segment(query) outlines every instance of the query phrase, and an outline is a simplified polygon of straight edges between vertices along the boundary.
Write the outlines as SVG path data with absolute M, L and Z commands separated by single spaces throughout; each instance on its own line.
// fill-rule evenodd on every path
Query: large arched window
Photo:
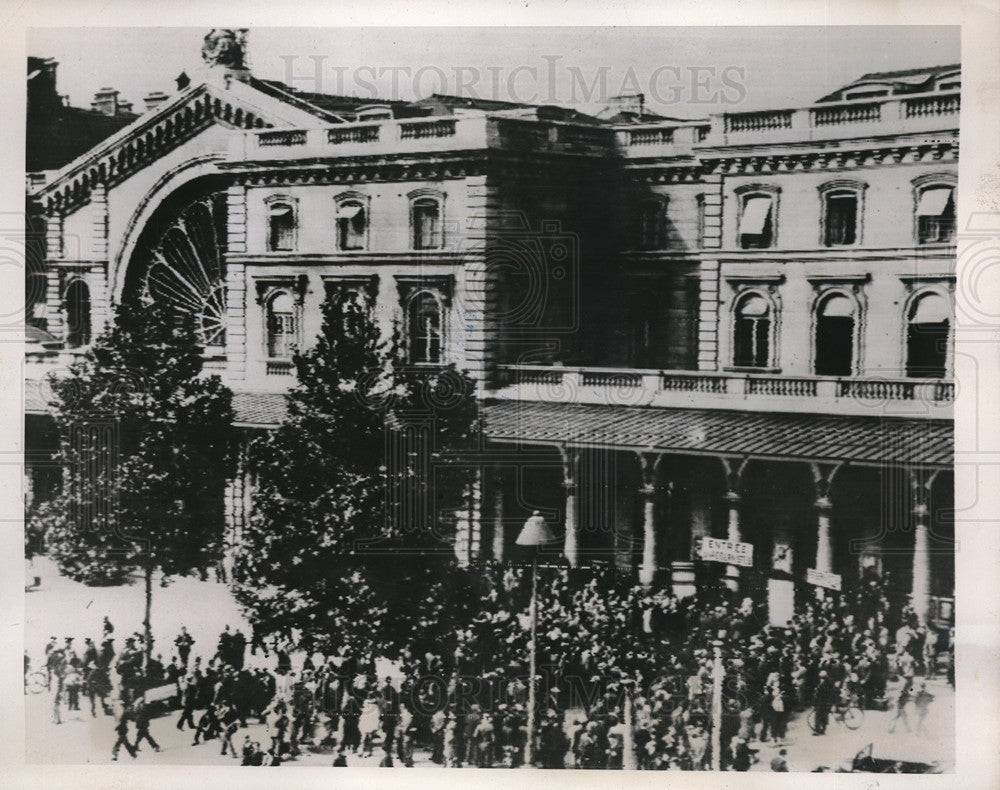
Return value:
M 279 291 L 270 297 L 266 304 L 267 335 L 266 340 L 268 357 L 274 359 L 286 359 L 291 357 L 297 344 L 298 328 L 297 309 L 293 295 L 286 291 Z
M 339 250 L 364 250 L 367 246 L 367 236 L 368 220 L 366 206 L 360 199 L 346 199 L 339 202 L 337 206 L 337 242 Z
M 826 297 L 820 302 L 816 314 L 815 335 L 814 374 L 824 376 L 848 376 L 854 374 L 856 352 L 855 343 L 857 316 L 857 306 L 854 300 L 842 293 L 835 293 Z
M 407 311 L 408 343 L 409 359 L 411 363 L 440 363 L 442 359 L 443 343 L 442 331 L 443 315 L 442 305 L 438 296 L 428 291 L 420 291 L 410 298 Z
M 911 303 L 907 317 L 906 348 L 906 376 L 916 378 L 945 378 L 947 370 L 948 351 L 951 317 L 950 307 L 945 297 L 936 292 L 929 292 L 920 296 Z
M 740 297 L 736 304 L 734 314 L 734 332 L 733 365 L 737 367 L 758 368 L 766 368 L 771 366 L 771 341 L 773 325 L 773 316 L 770 302 L 762 295 L 751 292 Z
M 88 285 L 83 281 L 78 279 L 71 282 L 65 291 L 65 299 L 67 326 L 66 331 L 66 346 L 70 348 L 76 348 L 89 345 L 91 337 L 91 303 Z
M 287 200 L 277 199 L 269 203 L 267 207 L 268 221 L 268 249 L 272 251 L 290 251 L 294 249 L 295 243 L 295 211 L 293 203 Z
M 423 196 L 412 199 L 411 208 L 411 237 L 413 249 L 440 249 L 443 245 L 443 230 L 441 204 L 439 197 Z

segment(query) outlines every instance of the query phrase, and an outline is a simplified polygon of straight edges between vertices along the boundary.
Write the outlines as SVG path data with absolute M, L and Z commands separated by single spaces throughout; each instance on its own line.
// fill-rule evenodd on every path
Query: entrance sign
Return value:
M 753 545 L 749 543 L 725 540 L 708 537 L 703 537 L 701 541 L 701 560 L 724 562 L 728 564 L 749 567 L 753 565 Z
M 838 591 L 841 591 L 841 575 L 812 568 L 808 568 L 806 574 L 806 581 L 810 584 Z

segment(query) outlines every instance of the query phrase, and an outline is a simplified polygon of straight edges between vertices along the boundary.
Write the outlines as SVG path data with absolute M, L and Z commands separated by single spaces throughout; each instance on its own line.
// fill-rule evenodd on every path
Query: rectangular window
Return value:
M 269 249 L 273 251 L 289 251 L 293 249 L 294 241 L 294 214 L 291 206 L 283 204 L 277 204 L 272 207 L 269 213 Z
M 442 245 L 442 233 L 439 202 L 432 199 L 424 199 L 415 201 L 412 208 L 413 249 L 439 249 Z
M 740 247 L 744 249 L 771 247 L 773 241 L 773 202 L 771 197 L 757 195 L 747 198 L 743 210 L 739 231 Z
M 337 217 L 338 231 L 338 242 L 340 250 L 360 250 L 365 248 L 365 212 L 362 204 L 344 204 L 339 208 Z
M 852 245 L 856 243 L 856 230 L 858 203 L 857 196 L 853 194 L 835 194 L 826 196 L 825 217 L 824 242 L 825 246 L 833 246 Z
M 954 191 L 952 187 L 934 187 L 923 190 L 920 195 L 917 208 L 918 232 L 918 240 L 919 244 L 948 243 L 954 241 L 956 223 L 955 218 Z

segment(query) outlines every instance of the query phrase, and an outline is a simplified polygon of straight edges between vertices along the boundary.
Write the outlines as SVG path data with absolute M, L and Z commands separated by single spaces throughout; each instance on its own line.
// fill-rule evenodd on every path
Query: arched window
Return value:
M 278 200 L 268 204 L 268 249 L 272 251 L 290 251 L 294 249 L 295 226 L 295 214 L 292 202 Z
M 89 345 L 91 338 L 91 305 L 89 289 L 86 283 L 81 280 L 75 280 L 66 288 L 65 301 L 67 322 L 66 335 L 66 346 L 71 349 Z
M 293 297 L 288 291 L 279 291 L 268 299 L 266 312 L 267 330 L 267 353 L 269 358 L 277 359 L 288 358 L 292 356 L 297 341 L 298 329 L 297 308 Z
M 733 363 L 735 367 L 766 368 L 771 366 L 771 338 L 773 319 L 770 301 L 755 292 L 741 297 L 737 303 L 734 318 L 734 340 Z
M 906 376 L 916 378 L 942 378 L 946 377 L 951 316 L 950 307 L 945 297 L 935 292 L 931 292 L 918 297 L 911 305 L 907 319 L 906 354 Z
M 857 306 L 854 300 L 841 293 L 835 293 L 823 299 L 816 312 L 814 374 L 824 376 L 848 376 L 854 374 L 855 364 L 855 350 L 856 316 Z
M 667 247 L 666 201 L 658 199 L 650 199 L 640 202 L 638 209 L 638 244 L 640 250 L 661 250 Z
M 337 233 L 338 249 L 343 250 L 361 250 L 367 247 L 367 212 L 364 204 L 361 200 L 350 199 L 341 201 L 337 207 Z
M 413 249 L 440 249 L 443 245 L 443 231 L 440 199 L 433 197 L 420 197 L 413 200 L 411 206 L 411 228 Z
M 408 303 L 408 341 L 409 359 L 411 363 L 439 363 L 442 358 L 442 307 L 439 298 L 434 294 L 427 291 L 421 291 L 413 296 Z
M 776 202 L 775 195 L 764 192 L 752 192 L 741 195 L 741 208 L 739 220 L 738 240 L 740 248 L 747 249 L 768 248 L 774 246 L 775 236 L 775 208 Z
M 916 210 L 917 230 L 917 240 L 919 244 L 950 243 L 954 241 L 956 228 L 955 201 L 955 191 L 953 185 L 942 183 L 932 183 L 918 189 Z

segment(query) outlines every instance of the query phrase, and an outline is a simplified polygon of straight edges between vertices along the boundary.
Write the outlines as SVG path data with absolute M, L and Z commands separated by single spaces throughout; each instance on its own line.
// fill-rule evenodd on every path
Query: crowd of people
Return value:
M 111 752 L 115 760 L 123 746 L 133 758 L 142 744 L 160 750 L 149 728 L 152 708 L 164 704 L 180 709 L 175 727 L 192 732 L 192 744 L 215 741 L 221 753 L 250 766 L 277 766 L 309 749 L 335 752 L 334 765 L 344 766 L 355 756 L 378 756 L 382 766 L 412 766 L 417 748 L 441 766 L 516 767 L 524 765 L 530 718 L 534 732 L 530 758 L 541 768 L 700 770 L 713 766 L 711 704 L 716 655 L 722 667 L 721 767 L 747 771 L 756 759 L 755 743 L 784 741 L 789 719 L 795 712 L 814 708 L 816 735 L 823 735 L 833 707 L 850 701 L 865 709 L 890 710 L 886 687 L 892 675 L 903 679 L 894 720 L 909 728 L 906 704 L 915 703 L 921 729 L 931 697 L 915 678 L 936 673 L 936 634 L 920 624 L 909 607 L 890 607 L 882 580 L 869 578 L 852 594 L 803 595 L 795 617 L 780 627 L 768 623 L 763 607 L 717 583 L 704 585 L 697 595 L 681 599 L 666 589 L 648 589 L 615 572 L 544 568 L 539 571 L 534 712 L 530 708 L 528 657 L 531 580 L 524 568 L 500 567 L 478 574 L 472 592 L 458 607 L 444 580 L 393 656 L 379 656 L 377 645 L 346 640 L 321 654 L 303 634 L 273 634 L 267 644 L 256 628 L 251 640 L 227 627 L 211 645 L 198 645 L 185 628 L 174 638 L 169 662 L 136 632 L 116 655 L 112 626 L 106 617 L 100 644 L 87 637 L 82 654 L 53 637 L 46 647 L 45 669 L 58 723 L 61 705 L 78 711 L 81 698 L 89 698 L 92 716 L 114 716 L 117 738 Z M 253 722 L 264 726 L 264 736 L 238 735 Z M 391 659 L 392 673 L 377 675 L 377 659 Z M 261 659 L 247 663 L 247 648 Z

